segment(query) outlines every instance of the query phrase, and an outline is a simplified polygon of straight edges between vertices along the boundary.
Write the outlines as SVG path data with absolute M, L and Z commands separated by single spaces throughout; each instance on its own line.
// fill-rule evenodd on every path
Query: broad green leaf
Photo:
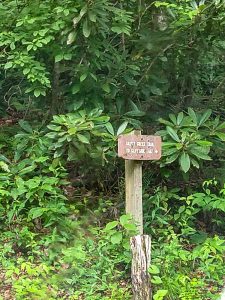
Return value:
M 34 208 L 30 210 L 29 215 L 32 219 L 35 219 L 43 215 L 44 211 L 44 209 L 42 208 Z
M 212 110 L 210 109 L 206 111 L 201 118 L 199 122 L 199 126 L 203 125 L 210 117 L 212 113 Z
M 85 144 L 89 144 L 90 143 L 89 139 L 85 136 L 81 134 L 78 133 L 77 136 L 79 140 L 80 141 Z
M 153 299 L 154 300 L 163 300 L 166 295 L 168 294 L 168 290 L 159 290 L 155 293 L 157 294 L 154 294 Z
M 77 159 L 77 155 L 76 150 L 72 145 L 69 145 L 68 154 L 68 160 L 71 161 L 76 160 Z
M 82 74 L 80 78 L 80 82 L 82 82 L 87 78 L 88 74 L 89 73 L 86 73 Z
M 80 16 L 82 17 L 86 14 L 88 6 L 87 8 L 87 5 L 86 5 L 83 7 L 82 8 L 80 12 Z
M 109 121 L 110 119 L 110 117 L 108 116 L 102 115 L 104 116 L 101 116 L 93 118 L 93 121 L 100 123 L 105 123 Z
M 111 240 L 112 244 L 120 244 L 122 241 L 123 235 L 122 237 L 122 232 L 118 232 L 114 233 L 111 237 Z
M 27 47 L 27 51 L 29 52 L 33 47 L 34 49 L 34 45 L 33 44 L 29 44 Z
M 129 76 L 125 75 L 124 78 L 125 81 L 131 86 L 137 86 L 137 82 L 132 78 Z
M 55 56 L 55 61 L 56 63 L 62 61 L 64 59 L 63 54 L 59 54 Z
M 165 147 L 165 150 L 163 150 L 162 156 L 166 156 L 166 157 L 178 152 L 177 148 L 168 148 L 166 149 Z
M 13 41 L 10 45 L 11 50 L 15 50 L 16 47 L 14 42 Z
M 216 132 L 216 134 L 215 134 L 221 141 L 225 141 L 225 133 L 221 132 Z
M 85 100 L 81 99 L 77 101 L 73 104 L 73 110 L 76 111 L 81 108 L 82 104 L 83 106 L 84 101 Z
M 46 161 L 50 158 L 46 156 L 45 158 L 44 156 L 42 157 L 42 156 L 37 158 L 36 157 L 35 162 L 41 162 L 41 163 Z
M 184 116 L 183 112 L 180 112 L 177 117 L 177 124 L 180 125 L 183 120 Z
M 166 159 L 166 164 L 169 164 L 175 161 L 176 159 L 177 161 L 177 157 L 178 158 L 180 153 L 178 152 L 170 156 Z
M 40 184 L 41 180 L 39 177 L 35 177 L 31 179 L 30 179 L 25 182 L 25 184 L 29 189 L 33 189 L 37 188 Z
M 150 88 L 151 92 L 155 95 L 157 95 L 161 96 L 162 95 L 162 91 L 157 87 L 155 86 L 151 86 Z
M 166 128 L 168 133 L 172 138 L 174 140 L 178 142 L 179 144 L 181 142 L 179 137 L 178 136 L 176 132 L 172 127 L 168 126 Z
M 213 143 L 208 141 L 202 140 L 197 140 L 196 143 L 197 144 L 204 147 L 210 147 L 214 144 Z
M 14 64 L 10 61 L 8 62 L 4 65 L 4 69 L 8 69 L 12 67 L 13 65 Z
M 18 173 L 21 175 L 22 175 L 32 172 L 35 168 L 36 170 L 37 165 L 33 164 L 33 165 L 27 167 L 23 169 Z
M 193 122 L 197 127 L 198 124 L 198 119 L 196 114 L 192 108 L 188 108 L 188 113 L 191 118 Z
M 177 143 L 173 142 L 167 142 L 163 141 L 162 145 L 164 149 L 165 148 L 174 147 L 172 148 L 176 147 Z
M 77 25 L 80 21 L 82 17 L 81 15 L 78 16 L 73 18 L 73 23 L 75 29 Z
M 83 24 L 83 34 L 87 39 L 90 35 L 91 31 L 91 27 L 90 27 L 87 19 L 86 18 Z
M 199 168 L 199 164 L 195 159 L 191 158 L 191 163 L 194 167 Z
M 154 274 L 155 275 L 160 273 L 160 272 L 159 268 L 155 265 L 151 264 L 148 271 L 149 271 L 150 274 Z
M 133 111 L 130 111 L 124 114 L 127 116 L 132 117 L 141 117 L 145 115 L 145 112 L 137 110 Z
M 105 228 L 106 232 L 107 231 L 111 230 L 116 227 L 119 223 L 118 221 L 114 221 L 107 223 L 107 224 Z
M 220 130 L 225 129 L 225 122 L 221 123 L 217 128 L 217 130 Z
M 90 21 L 95 22 L 96 22 L 97 18 L 97 17 L 95 13 L 91 11 L 88 11 L 88 16 Z
M 136 231 L 137 229 L 136 225 L 132 223 L 125 223 L 124 226 L 125 229 L 129 231 Z
M 49 124 L 51 125 L 47 125 L 47 128 L 54 131 L 60 131 L 62 127 L 60 126 L 55 125 L 53 124 Z
M 57 137 L 58 135 L 58 133 L 54 132 L 50 132 L 46 134 L 46 138 L 47 136 L 48 138 L 53 139 Z
M 106 83 L 102 85 L 102 89 L 107 93 L 110 93 L 111 89 L 110 90 L 110 85 L 107 83 Z
M 131 215 L 127 214 L 126 215 L 122 215 L 120 218 L 120 224 L 123 226 L 126 224 L 130 223 L 132 219 Z
M 180 157 L 180 165 L 182 170 L 186 173 L 189 171 L 190 167 L 190 156 L 186 153 L 184 151 Z
M 106 129 L 107 129 L 110 134 L 115 135 L 114 129 L 111 123 L 109 123 L 109 122 L 105 124 Z
M 7 163 L 10 163 L 9 158 L 8 160 L 5 156 L 0 154 L 0 161 L 3 161 Z
M 26 75 L 30 72 L 30 68 L 26 68 L 23 70 L 23 74 Z
M 76 84 L 72 86 L 72 94 L 77 94 L 80 90 L 80 84 Z
M 19 26 L 23 25 L 24 21 L 22 20 L 21 20 L 16 23 L 16 27 L 21 27 Z
M 37 89 L 34 90 L 34 95 L 35 97 L 39 97 L 41 95 L 41 91 Z
M 68 16 L 70 12 L 69 13 L 69 9 L 64 9 L 63 12 L 65 16 Z
M 174 126 L 174 124 L 172 122 L 165 120 L 161 118 L 159 118 L 159 122 L 166 125 L 172 127 L 170 126 Z
M 209 156 L 203 151 L 199 148 L 195 147 L 197 148 L 191 148 L 191 153 L 197 157 L 198 158 L 205 160 L 211 160 L 210 156 Z
M 120 126 L 117 131 L 117 136 L 118 136 L 123 133 L 126 128 L 127 128 L 128 122 L 126 121 L 124 121 Z
M 20 127 L 24 130 L 29 133 L 32 133 L 33 132 L 32 128 L 28 122 L 23 120 L 20 120 L 19 123 Z
M 90 72 L 90 76 L 97 82 L 98 80 L 97 76 L 95 74 L 91 73 Z
M 129 103 L 132 109 L 132 111 L 139 111 L 139 109 L 137 105 L 131 100 L 130 99 Z
M 152 276 L 151 281 L 153 283 L 157 285 L 157 284 L 161 284 L 162 283 L 162 279 L 158 276 Z
M 72 54 L 70 53 L 66 53 L 68 54 L 64 54 L 64 56 L 63 56 L 66 61 L 67 59 L 67 61 L 72 59 Z
M 169 114 L 169 117 L 170 119 L 173 123 L 175 126 L 177 123 L 177 119 L 175 115 L 173 114 Z
M 63 148 L 60 148 L 56 150 L 54 154 L 54 158 L 58 158 L 58 157 L 62 156 L 65 151 Z

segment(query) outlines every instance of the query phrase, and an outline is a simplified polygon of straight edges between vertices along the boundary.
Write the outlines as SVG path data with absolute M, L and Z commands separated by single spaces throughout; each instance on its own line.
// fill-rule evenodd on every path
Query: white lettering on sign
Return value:
M 147 141 L 147 146 L 150 147 L 154 147 L 154 143 L 148 142 Z
M 126 151 L 126 153 L 139 154 L 145 154 L 145 149 L 140 149 L 134 148 L 136 149 L 131 149 L 127 148 Z
M 141 142 L 127 141 L 126 144 L 126 146 L 134 147 L 136 146 L 141 147 L 145 147 L 145 146 L 149 147 L 153 147 L 155 146 L 154 143 L 150 142 Z
M 148 142 L 140 141 L 134 142 L 136 141 L 126 141 L 126 146 L 131 147 L 133 148 L 126 148 L 126 153 L 129 154 L 143 154 L 147 153 L 148 154 L 152 154 L 154 146 L 155 146 L 153 142 Z M 147 147 L 151 149 L 138 148 L 134 148 L 136 147 Z M 157 154 L 158 152 L 156 149 L 154 152 L 155 153 Z M 151 147 L 153 148 L 150 148 Z
M 136 142 L 127 141 L 126 144 L 126 146 L 135 146 Z
M 137 146 L 140 146 L 145 147 L 146 143 L 145 145 L 145 142 L 137 142 Z
M 133 148 L 126 148 L 126 153 L 138 154 L 142 154 L 149 153 L 149 154 L 153 153 L 153 148 L 154 148 L 154 143 L 146 142 L 137 142 L 127 141 L 126 144 L 126 146 L 131 147 Z M 134 148 L 137 147 L 147 147 L 145 146 L 149 147 L 153 147 L 151 148 L 150 149 L 138 148 Z M 157 153 L 159 152 L 156 149 L 154 152 Z

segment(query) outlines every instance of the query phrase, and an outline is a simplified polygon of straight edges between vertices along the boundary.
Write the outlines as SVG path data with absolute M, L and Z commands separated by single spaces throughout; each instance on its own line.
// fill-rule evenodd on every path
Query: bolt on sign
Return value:
M 159 136 L 145 135 L 137 135 L 133 134 L 131 135 L 123 135 L 119 136 L 118 141 L 118 156 L 123 158 L 127 160 L 159 160 L 161 157 L 161 137 Z

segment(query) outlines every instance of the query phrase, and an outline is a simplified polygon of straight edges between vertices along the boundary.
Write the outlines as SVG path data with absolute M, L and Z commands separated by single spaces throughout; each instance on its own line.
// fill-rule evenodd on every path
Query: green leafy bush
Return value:
M 224 240 L 216 236 L 212 238 L 208 238 L 202 242 L 199 241 L 197 245 L 189 243 L 178 235 L 172 232 L 167 235 L 167 239 L 159 246 L 158 242 L 153 242 L 152 259 L 152 264 L 149 270 L 151 276 L 151 280 L 155 293 L 152 299 L 182 299 L 180 300 L 197 299 L 202 300 L 207 298 L 216 300 L 220 292 L 220 288 L 224 284 L 222 279 L 225 247 Z M 212 284 L 214 288 L 211 288 Z
M 72 245 L 62 250 L 63 255 L 60 262 L 67 265 L 67 269 L 61 275 L 62 285 L 75 291 L 75 298 L 82 295 L 87 299 L 93 300 L 101 298 L 105 300 L 112 299 L 130 299 L 130 293 L 129 288 L 123 288 L 123 282 L 127 280 L 126 275 L 126 270 L 129 265 L 130 267 L 131 257 L 129 243 L 129 237 L 136 232 L 136 228 L 129 215 L 122 215 L 118 221 L 113 221 L 107 224 L 103 230 L 99 230 L 99 228 L 91 228 L 90 237 L 81 236 L 80 243 L 76 242 Z
M 66 158 L 70 161 L 78 161 L 89 158 L 95 159 L 105 162 L 107 155 L 115 156 L 114 148 L 116 139 L 113 127 L 109 122 L 110 118 L 107 116 L 102 114 L 101 110 L 96 109 L 88 113 L 84 110 L 64 115 L 58 115 L 54 116 L 52 121 L 48 128 L 51 132 L 46 135 L 51 141 L 51 147 L 54 151 L 54 158 L 61 157 L 65 152 Z
M 0 201 L 1 213 L 0 218 L 8 223 L 18 222 L 24 219 L 28 222 L 32 220 L 38 219 L 43 221 L 43 225 L 49 226 L 59 221 L 62 216 L 67 213 L 66 202 L 66 198 L 60 186 L 65 185 L 66 181 L 62 179 L 66 174 L 65 169 L 59 166 L 55 160 L 51 164 L 48 160 L 48 157 L 38 159 L 32 160 L 27 158 L 17 163 L 15 162 L 9 164 L 5 170 L 0 173 Z M 61 168 L 60 176 L 57 176 L 55 170 Z
M 118 221 L 111 221 L 103 228 L 90 224 L 89 229 L 84 231 L 81 227 L 79 233 L 65 241 L 61 241 L 60 245 L 56 240 L 51 242 L 51 251 L 56 251 L 57 254 L 54 258 L 54 265 L 49 265 L 49 257 L 45 255 L 45 261 L 39 262 L 34 262 L 34 257 L 30 256 L 28 261 L 21 257 L 17 260 L 8 262 L 4 257 L 0 257 L 0 262 L 3 264 L 6 283 L 12 285 L 12 292 L 17 299 L 66 299 L 77 300 L 81 297 L 91 300 L 96 300 L 100 298 L 106 300 L 129 300 L 131 296 L 130 286 L 127 283 L 127 267 L 130 266 L 131 258 L 129 247 L 129 237 L 136 232 L 136 228 L 129 215 L 122 215 Z M 4 252 L 10 254 L 10 248 Z
M 186 173 L 190 170 L 191 166 L 199 168 L 202 161 L 212 159 L 209 155 L 211 148 L 217 149 L 221 143 L 225 141 L 225 122 L 221 122 L 219 118 L 210 119 L 212 112 L 209 110 L 202 114 L 198 114 L 189 108 L 186 115 L 182 112 L 176 116 L 173 114 L 169 115 L 170 120 L 159 119 L 162 124 L 166 125 L 166 129 L 159 132 L 163 138 L 163 155 L 164 159 L 161 165 L 167 165 L 178 161 L 182 171 Z

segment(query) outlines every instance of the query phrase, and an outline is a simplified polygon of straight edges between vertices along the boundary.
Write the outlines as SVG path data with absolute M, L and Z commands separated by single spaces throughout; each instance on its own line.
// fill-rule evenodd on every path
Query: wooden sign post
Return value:
M 140 234 L 143 234 L 143 223 L 142 200 L 142 161 L 147 160 L 159 160 L 161 157 L 161 137 L 155 136 L 141 135 L 141 131 L 135 131 L 131 134 L 119 136 L 118 141 L 118 156 L 125 159 L 125 173 L 126 195 L 126 212 L 133 216 L 134 220 L 137 224 Z
M 131 271 L 134 300 L 147 300 L 151 299 L 151 292 L 150 277 L 148 271 L 150 265 L 151 253 L 151 240 L 149 235 L 143 235 L 143 216 L 142 193 L 142 161 L 147 160 L 159 160 L 161 157 L 161 137 L 155 136 L 141 135 L 141 131 L 135 131 L 130 134 L 118 136 L 118 156 L 125 159 L 125 173 L 126 195 L 126 213 L 131 214 L 138 228 L 139 234 L 138 236 L 132 237 L 130 241 L 132 254 L 132 271 Z

